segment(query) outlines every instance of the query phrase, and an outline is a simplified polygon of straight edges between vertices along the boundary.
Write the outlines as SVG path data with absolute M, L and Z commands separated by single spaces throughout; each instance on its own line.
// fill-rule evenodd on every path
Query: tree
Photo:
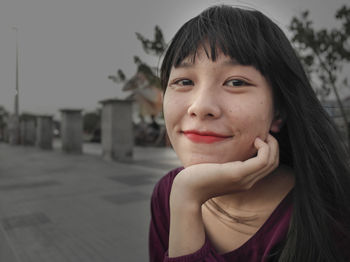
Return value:
M 163 34 L 159 26 L 155 26 L 154 31 L 154 38 L 155 39 L 151 40 L 145 37 L 141 33 L 136 32 L 136 37 L 141 43 L 144 50 L 146 54 L 153 55 L 159 57 L 164 52 L 166 48 L 166 44 L 164 39 Z M 137 72 L 141 72 L 144 73 L 148 81 L 152 84 L 160 88 L 160 80 L 157 74 L 157 68 L 149 65 L 141 60 L 139 56 L 134 56 L 134 62 L 137 66 Z M 127 79 L 124 73 L 120 68 L 115 75 L 110 75 L 107 77 L 113 81 L 113 82 L 118 83 L 126 83 Z
M 340 79 L 344 64 L 350 61 L 350 8 L 344 5 L 340 9 L 336 11 L 335 18 L 342 23 L 340 28 L 326 29 L 316 30 L 312 22 L 309 17 L 309 11 L 304 12 L 298 17 L 293 17 L 289 28 L 293 35 L 291 40 L 295 45 L 298 54 L 313 85 L 317 94 L 322 97 L 328 96 L 331 92 L 335 95 L 346 129 L 349 144 L 350 142 L 350 134 L 348 117 L 346 113 L 341 99 L 339 93 L 339 89 L 343 87 L 350 88 L 347 76 Z M 312 80 L 317 79 L 318 84 Z

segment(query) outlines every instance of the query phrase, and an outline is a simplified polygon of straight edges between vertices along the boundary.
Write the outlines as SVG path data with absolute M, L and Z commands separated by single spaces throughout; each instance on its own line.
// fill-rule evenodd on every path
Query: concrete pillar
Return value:
M 83 126 L 82 109 L 61 109 L 61 130 L 62 150 L 67 153 L 74 153 L 81 154 L 82 152 L 83 130 Z
M 9 117 L 3 117 L 2 134 L 2 141 L 7 142 L 5 143 L 9 143 L 9 125 L 8 127 L 9 123 Z
M 108 159 L 124 161 L 128 161 L 132 159 L 133 151 L 134 140 L 132 118 L 132 100 L 126 100 L 111 99 L 99 102 L 103 105 L 102 112 L 101 127 L 102 149 L 102 153 L 104 158 Z
M 19 124 L 19 120 L 18 116 L 14 115 L 11 115 L 8 120 L 8 130 L 9 140 L 9 144 L 13 145 L 17 145 L 20 144 L 20 139 Z
M 51 116 L 43 115 L 37 117 L 36 138 L 36 146 L 42 149 L 47 149 L 51 150 L 53 147 L 53 117 Z
M 0 141 L 5 141 L 5 128 L 7 124 L 6 124 L 4 120 L 4 117 L 1 113 L 0 116 Z
M 9 135 L 8 126 L 6 125 L 3 130 L 4 136 L 4 142 L 9 143 Z
M 36 116 L 27 114 L 23 115 L 21 115 L 20 124 L 20 136 L 21 144 L 25 145 L 29 145 L 34 146 L 36 141 Z

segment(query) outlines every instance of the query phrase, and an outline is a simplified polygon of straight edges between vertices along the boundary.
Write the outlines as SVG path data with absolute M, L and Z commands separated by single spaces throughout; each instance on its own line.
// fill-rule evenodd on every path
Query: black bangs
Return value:
M 233 13 L 231 8 L 223 6 L 219 6 L 205 10 L 205 11 L 185 25 L 183 29 L 182 36 L 176 44 L 178 52 L 175 55 L 173 63 L 174 67 L 178 66 L 181 61 L 187 57 L 192 56 L 192 60 L 194 63 L 198 48 L 203 48 L 208 58 L 215 62 L 219 51 L 245 65 L 251 65 L 256 58 L 251 50 L 255 49 L 252 44 L 257 39 L 251 39 L 252 32 L 247 32 L 247 26 L 243 25 L 243 20 L 245 24 L 247 22 L 240 9 L 232 9 L 236 12 Z M 250 19 L 255 20 L 255 17 L 250 17 Z
M 235 8 L 228 6 L 215 6 L 205 10 L 199 15 L 190 20 L 181 27 L 174 37 L 170 45 L 164 58 L 161 70 L 162 87 L 165 88 L 167 83 L 162 81 L 167 81 L 170 73 L 171 67 L 177 67 L 185 58 L 189 58 L 191 62 L 195 62 L 198 49 L 202 47 L 208 58 L 215 62 L 219 51 L 243 65 L 252 65 L 264 75 L 264 69 L 273 55 L 267 53 L 271 50 L 264 39 L 265 29 L 272 25 L 265 25 L 267 19 L 260 12 Z

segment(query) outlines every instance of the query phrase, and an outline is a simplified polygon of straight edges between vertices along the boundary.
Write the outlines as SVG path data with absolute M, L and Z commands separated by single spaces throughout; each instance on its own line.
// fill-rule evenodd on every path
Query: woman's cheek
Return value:
M 166 122 L 170 120 L 173 115 L 174 111 L 173 113 L 174 104 L 173 106 L 174 101 L 173 101 L 167 96 L 164 97 L 163 105 L 163 109 L 164 115 Z

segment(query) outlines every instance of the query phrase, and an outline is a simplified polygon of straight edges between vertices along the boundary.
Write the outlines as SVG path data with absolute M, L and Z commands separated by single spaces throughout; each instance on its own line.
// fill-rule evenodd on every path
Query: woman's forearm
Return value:
M 173 187 L 170 200 L 170 223 L 169 246 L 169 257 L 177 257 L 193 253 L 201 248 L 205 242 L 205 233 L 203 221 L 202 219 L 201 204 L 193 200 L 182 190 L 180 184 L 179 187 Z

